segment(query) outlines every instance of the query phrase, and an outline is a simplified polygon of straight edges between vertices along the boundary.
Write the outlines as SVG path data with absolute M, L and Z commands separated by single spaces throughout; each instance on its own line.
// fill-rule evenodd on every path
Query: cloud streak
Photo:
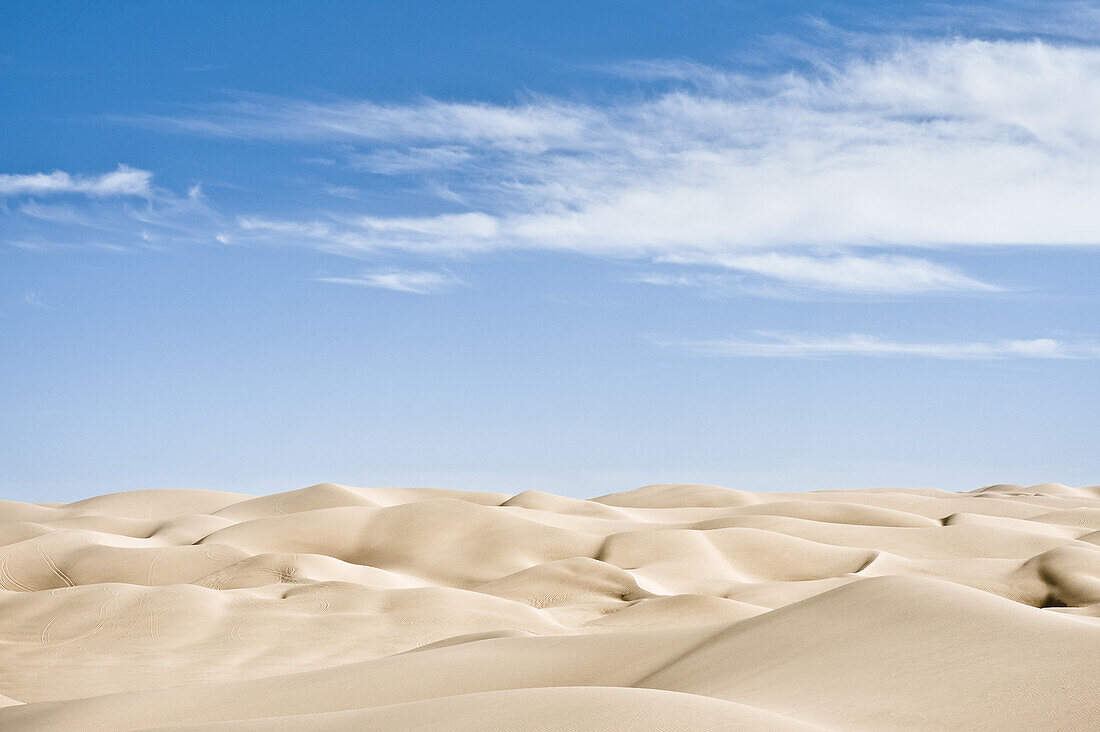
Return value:
M 898 357 L 955 360 L 1052 359 L 1100 359 L 1100 343 L 1069 343 L 1047 338 L 1024 340 L 1003 340 L 984 342 L 904 342 L 855 333 L 834 337 L 761 331 L 755 331 L 750 338 L 733 337 L 709 340 L 669 340 L 650 338 L 656 344 L 708 355 L 742 358 L 804 359 L 850 357 Z
M 777 279 L 791 285 L 821 290 L 862 294 L 905 294 L 942 291 L 964 291 L 997 292 L 1002 288 L 973 279 L 951 268 L 918 258 L 895 256 L 858 256 L 846 255 L 817 257 L 785 253 L 769 252 L 759 254 L 694 257 L 688 256 L 671 256 L 659 261 L 683 264 L 712 264 L 730 270 Z
M 419 179 L 425 191 L 440 190 L 439 215 L 392 218 L 381 215 L 272 222 L 266 233 L 275 237 L 277 227 L 311 229 L 311 244 L 350 254 L 386 250 L 450 254 L 498 249 L 547 250 L 685 264 L 747 273 L 804 288 L 854 292 L 993 292 L 1002 288 L 912 251 L 1012 245 L 1095 246 L 1100 236 L 1100 49 L 1082 44 L 954 39 L 902 41 L 800 71 L 768 76 L 748 76 L 686 62 L 639 62 L 617 69 L 653 86 L 648 93 L 597 102 L 531 96 L 513 105 L 425 100 L 403 105 L 344 99 L 326 103 L 253 96 L 178 118 L 143 118 L 140 122 L 175 131 L 340 148 L 347 168 Z M 262 242 L 264 229 L 245 226 L 250 237 Z
M 152 173 L 125 166 L 101 175 L 54 173 L 0 175 L 0 195 L 28 199 L 66 194 L 101 200 L 50 202 L 23 200 L 6 210 L 18 241 L 64 240 L 64 227 L 101 230 L 144 242 L 149 229 L 163 244 L 186 238 L 226 244 L 307 246 L 360 259 L 397 253 L 441 258 L 504 251 L 546 251 L 652 263 L 657 271 L 649 281 L 683 285 L 750 277 L 772 293 L 814 291 L 874 296 L 1002 292 L 1006 285 L 948 262 L 948 254 L 970 248 L 1096 246 L 1100 236 L 1100 49 L 1088 43 L 958 39 L 880 39 L 829 52 L 786 73 L 745 73 L 679 60 L 642 60 L 609 68 L 637 85 L 631 93 L 573 99 L 527 94 L 512 104 L 424 99 L 402 104 L 353 99 L 311 101 L 248 94 L 177 117 L 130 117 L 129 122 L 187 134 L 281 142 L 296 160 L 329 160 L 333 182 L 323 180 L 279 210 L 221 211 L 207 195 L 172 198 L 152 189 Z M 144 209 L 130 204 L 132 197 L 145 197 Z
M 47 306 L 44 301 L 43 301 L 39 292 L 34 290 L 28 290 L 24 295 L 23 299 L 26 304 L 38 308 L 46 308 Z
M 435 294 L 462 285 L 462 280 L 449 274 L 439 272 L 390 269 L 364 272 L 356 277 L 333 277 L 317 278 L 321 282 L 378 288 L 413 294 Z
M 152 173 L 120 164 L 116 170 L 104 174 L 87 176 L 75 175 L 59 170 L 48 173 L 20 174 L 0 174 L 0 196 L 43 196 L 65 194 L 80 194 L 94 198 L 103 198 L 119 196 L 129 196 L 148 197 L 152 195 Z

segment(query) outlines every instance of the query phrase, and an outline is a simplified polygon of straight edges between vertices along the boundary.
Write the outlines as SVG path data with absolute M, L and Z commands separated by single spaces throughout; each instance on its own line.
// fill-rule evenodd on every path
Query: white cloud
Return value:
M 685 58 L 660 58 L 656 59 L 638 59 L 610 65 L 603 68 L 610 73 L 627 78 L 643 81 L 687 81 L 709 86 L 718 77 L 714 68 Z M 747 79 L 742 76 L 726 75 L 727 79 Z
M 665 257 L 663 261 L 675 263 L 709 263 L 729 269 L 774 278 L 792 285 L 825 290 L 858 293 L 894 293 L 899 294 L 941 291 L 998 291 L 1002 288 L 975 280 L 953 269 L 918 258 L 895 256 L 862 257 L 849 255 L 819 257 L 771 252 L 758 254 L 709 256 L 705 258 L 677 256 Z
M 115 171 L 93 176 L 75 176 L 63 171 L 55 171 L 51 173 L 19 174 L 0 174 L 0 195 L 14 196 L 19 195 L 45 195 L 77 193 L 96 198 L 119 196 L 135 196 L 148 197 L 152 195 L 151 184 L 153 173 L 124 165 L 120 165 Z
M 982 342 L 899 342 L 856 333 L 835 337 L 757 331 L 752 339 L 734 337 L 710 340 L 676 340 L 650 339 L 659 345 L 678 347 L 704 354 L 733 357 L 789 358 L 824 358 L 853 356 L 876 357 L 912 357 L 961 360 L 1036 359 L 1100 359 L 1100 343 L 1067 343 L 1047 338 Z
M 348 165 L 422 178 L 425 191 L 439 191 L 441 207 L 462 212 L 432 217 L 354 217 L 280 226 L 308 228 L 315 244 L 336 252 L 389 249 L 450 253 L 503 248 L 552 250 L 733 269 L 805 288 L 860 292 L 995 291 L 999 287 L 926 258 L 898 253 L 903 248 L 1100 245 L 1100 48 L 1080 44 L 955 39 L 901 42 L 821 64 L 809 71 L 750 77 L 679 60 L 622 65 L 618 71 L 663 82 L 649 94 L 585 103 L 540 96 L 512 104 L 423 101 L 399 106 L 347 99 L 329 104 L 251 96 L 191 118 L 145 120 L 185 131 L 306 143 L 327 141 L 349 146 Z
M 78 207 L 66 204 L 41 203 L 36 200 L 29 200 L 19 205 L 17 209 L 19 213 L 28 218 L 50 223 L 99 229 L 110 228 L 102 221 L 97 219 L 95 212 L 83 207 Z
M 52 174 L 46 177 L 55 182 L 47 184 L 6 179 L 7 191 L 18 196 L 13 203 L 0 206 L 4 216 L 2 244 L 35 251 L 106 251 L 115 252 L 160 249 L 212 241 L 215 234 L 226 226 L 220 214 L 208 204 L 200 186 L 194 184 L 184 196 L 150 186 L 152 173 L 123 168 L 102 176 L 82 177 Z
M 358 100 L 346 100 L 325 104 L 260 95 L 242 95 L 237 102 L 212 108 L 215 114 L 201 117 L 161 118 L 151 116 L 129 119 L 135 122 L 185 131 L 225 137 L 301 140 L 354 140 L 376 142 L 429 142 L 435 145 L 465 144 L 494 146 L 528 152 L 552 146 L 575 143 L 586 127 L 584 119 L 590 112 L 586 107 L 565 105 L 559 102 L 535 103 L 512 107 L 480 103 L 450 103 L 426 99 L 414 106 L 390 105 Z
M 242 231 L 251 232 L 260 232 L 282 236 L 290 235 L 313 239 L 329 237 L 333 232 L 330 226 L 320 221 L 306 222 L 284 221 L 267 219 L 260 217 L 239 217 L 236 224 Z
M 498 223 L 493 217 L 478 213 L 466 213 L 462 214 L 442 215 L 431 217 L 392 218 L 374 217 L 360 217 L 354 222 L 364 229 L 376 232 L 392 232 L 400 234 L 412 234 L 436 237 L 471 237 L 481 239 L 495 236 L 498 232 Z
M 325 193 L 336 198 L 340 198 L 352 200 L 358 200 L 364 197 L 362 191 L 356 188 L 348 186 L 323 185 L 322 189 Z
M 1100 33 L 1100 6 L 1093 0 L 1061 0 L 1055 3 L 1048 0 L 997 0 L 960 4 L 935 3 L 923 5 L 912 18 L 892 17 L 887 20 L 865 16 L 872 21 L 871 27 L 884 28 L 888 25 L 896 31 L 904 29 L 925 31 L 948 28 L 957 29 L 961 27 L 972 28 L 981 33 L 1009 34 L 1028 37 L 1039 35 L 1058 39 L 1095 40 Z
M 473 154 L 459 146 L 441 146 L 424 148 L 412 147 L 404 149 L 385 149 L 353 156 L 352 163 L 376 173 L 385 174 L 404 174 L 455 168 L 473 159 Z
M 364 272 L 356 277 L 333 277 L 317 278 L 322 282 L 363 286 L 416 294 L 434 294 L 463 284 L 461 279 L 446 273 L 427 271 L 403 270 L 390 269 Z
M 693 287 L 724 288 L 729 284 L 724 278 L 711 274 L 687 274 L 679 273 L 673 274 L 661 272 L 647 272 L 632 277 L 630 281 L 661 286 L 676 287 Z

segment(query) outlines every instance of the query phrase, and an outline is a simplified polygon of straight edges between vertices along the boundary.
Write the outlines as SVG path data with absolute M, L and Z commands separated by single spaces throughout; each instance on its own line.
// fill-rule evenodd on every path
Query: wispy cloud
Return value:
M 860 356 L 867 357 L 907 357 L 961 360 L 1038 359 L 1100 359 L 1100 343 L 1090 342 L 1069 343 L 1047 338 L 1024 340 L 1003 340 L 984 342 L 904 342 L 855 333 L 837 337 L 758 331 L 749 338 L 734 337 L 709 340 L 672 340 L 650 337 L 651 341 L 658 345 L 685 349 L 697 353 L 720 356 L 747 358 L 827 358 Z
M 830 291 L 876 294 L 904 294 L 941 291 L 974 291 L 995 292 L 1003 288 L 976 280 L 948 267 L 923 259 L 899 256 L 815 256 L 770 252 L 759 254 L 703 256 L 668 256 L 659 261 L 686 264 L 712 264 L 728 269 L 778 279 L 791 285 Z
M 346 100 L 322 103 L 252 94 L 239 95 L 237 101 L 208 108 L 213 114 L 175 118 L 151 116 L 123 118 L 131 122 L 168 129 L 241 139 L 328 140 L 354 140 L 374 142 L 415 144 L 422 142 L 445 145 L 456 143 L 491 146 L 528 152 L 573 142 L 584 132 L 588 108 L 556 102 L 510 107 L 480 103 L 451 103 L 427 99 L 413 106 L 384 104 L 361 100 Z
M 329 277 L 317 278 L 322 282 L 362 286 L 415 294 L 435 294 L 463 284 L 462 280 L 450 274 L 440 272 L 390 269 L 364 272 L 355 277 Z
M 588 102 L 530 95 L 513 105 L 425 100 L 403 105 L 354 100 L 315 102 L 250 95 L 187 117 L 139 119 L 140 123 L 190 133 L 342 146 L 345 166 L 421 179 L 424 191 L 438 191 L 443 215 L 391 218 L 385 216 L 289 218 L 266 228 L 242 224 L 256 242 L 295 228 L 315 246 L 351 253 L 389 249 L 456 253 L 500 248 L 554 250 L 745 272 L 798 287 L 833 291 L 907 294 L 954 291 L 997 291 L 1000 286 L 903 249 L 1100 244 L 1100 177 L 1100 48 L 1082 44 L 955 39 L 897 41 L 818 62 L 808 70 L 769 75 L 737 73 L 684 61 L 637 62 L 616 68 L 645 83 L 660 79 L 650 93 Z
M 30 306 L 41 308 L 46 308 L 47 306 L 40 296 L 40 293 L 34 290 L 28 290 L 24 295 L 23 301 Z
M 46 184 L 14 180 L 40 176 L 7 176 L 7 191 L 11 201 L 0 202 L 0 215 L 3 221 L 0 243 L 29 251 L 50 252 L 83 250 L 94 251 L 124 251 L 161 250 L 174 246 L 216 242 L 215 236 L 226 227 L 221 215 L 210 203 L 200 184 L 191 184 L 182 195 L 151 185 L 152 173 L 122 167 L 118 171 L 100 176 L 76 177 L 56 173 L 43 175 L 54 183 Z
M 439 147 L 412 147 L 405 149 L 384 149 L 368 153 L 354 155 L 351 160 L 353 165 L 381 174 L 393 175 L 417 173 L 427 171 L 437 171 L 460 166 L 474 158 L 472 153 L 460 146 L 441 146 Z
M 356 99 L 305 100 L 246 94 L 178 116 L 129 118 L 130 122 L 183 133 L 281 142 L 292 148 L 289 158 L 332 161 L 296 208 L 221 211 L 206 193 L 174 197 L 152 188 L 152 173 L 124 166 L 111 173 L 84 176 L 61 172 L 0 176 L 0 197 L 24 197 L 6 213 L 12 241 L 66 240 L 62 227 L 94 228 L 144 242 L 150 230 L 161 246 L 183 239 L 240 244 L 306 246 L 355 257 L 401 252 L 443 257 L 503 250 L 564 252 L 653 263 L 652 282 L 697 286 L 746 276 L 774 291 L 898 295 L 999 292 L 1008 286 L 947 261 L 947 253 L 968 247 L 1097 246 L 1100 236 L 1100 47 L 1083 42 L 882 37 L 876 42 L 837 47 L 786 72 L 715 68 L 686 59 L 634 61 L 605 69 L 638 82 L 629 94 L 574 99 L 526 94 L 512 104 L 421 99 L 405 104 Z M 87 199 L 44 202 L 27 198 L 79 193 Z M 1069 15 L 1089 16 L 1083 5 Z M 378 176 L 400 176 L 387 185 Z
M 97 175 L 75 175 L 62 171 L 54 171 L 50 173 L 16 174 L 0 174 L 0 195 L 7 196 L 29 195 L 82 194 L 90 197 L 101 198 L 117 196 L 136 196 L 147 197 L 152 195 L 151 182 L 153 173 L 120 164 L 115 171 Z
M 869 30 L 942 32 L 948 30 L 958 33 L 960 28 L 967 28 L 972 34 L 1032 38 L 1038 36 L 1050 39 L 1088 41 L 1095 40 L 1100 33 L 1100 4 L 1093 0 L 996 0 L 960 3 L 931 3 L 920 6 L 917 12 L 900 17 L 895 15 L 885 17 L 864 13 L 859 9 L 852 9 L 851 14 L 859 13 Z

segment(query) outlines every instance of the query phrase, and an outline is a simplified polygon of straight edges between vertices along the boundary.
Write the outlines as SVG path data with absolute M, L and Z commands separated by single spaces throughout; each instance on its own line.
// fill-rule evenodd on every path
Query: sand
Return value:
M 767 494 L 696 485 L 657 485 L 586 501 L 530 491 L 518 495 L 324 484 L 264 497 L 196 490 L 122 492 L 68 504 L 0 503 L 0 730 L 538 729 L 553 730 L 1100 729 L 1100 487 L 995 485 L 968 493 L 898 489 Z

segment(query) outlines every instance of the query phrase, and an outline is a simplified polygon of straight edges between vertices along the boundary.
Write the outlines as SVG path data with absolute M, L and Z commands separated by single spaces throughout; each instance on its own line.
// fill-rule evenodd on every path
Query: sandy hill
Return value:
M 28 504 L 0 500 L 0 730 L 273 729 L 632 729 L 665 730 L 788 729 L 1100 729 L 1100 488 L 1048 485 L 996 485 L 959 495 L 930 489 L 760 494 L 712 486 L 657 485 L 585 501 L 530 490 L 514 496 L 420 488 L 360 488 L 325 484 L 260 498 L 212 491 L 133 491 L 66 504 Z

